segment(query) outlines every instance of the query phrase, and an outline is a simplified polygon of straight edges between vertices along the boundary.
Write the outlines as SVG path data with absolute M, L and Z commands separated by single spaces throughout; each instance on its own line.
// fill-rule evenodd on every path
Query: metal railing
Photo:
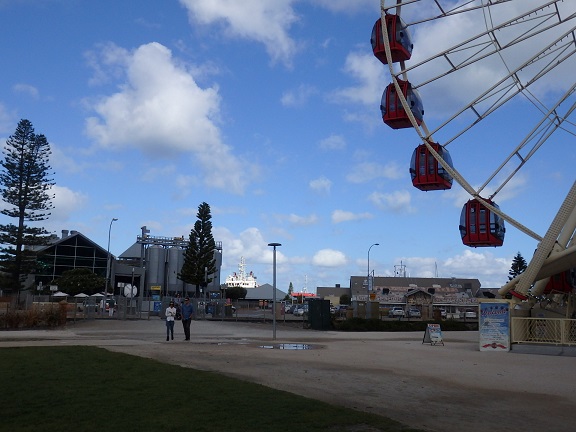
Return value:
M 511 343 L 534 343 L 560 345 L 576 346 L 576 319 L 554 318 L 539 318 L 513 317 L 511 324 Z

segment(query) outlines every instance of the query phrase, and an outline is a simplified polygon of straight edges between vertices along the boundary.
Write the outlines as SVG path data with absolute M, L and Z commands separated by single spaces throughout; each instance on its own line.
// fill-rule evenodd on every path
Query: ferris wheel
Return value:
M 538 247 L 525 272 L 501 288 L 500 294 L 510 293 L 516 302 L 535 302 L 544 294 L 553 290 L 571 293 L 575 284 L 570 270 L 576 267 L 576 181 L 572 186 L 547 232 L 541 236 L 513 218 L 496 204 L 497 195 L 543 146 L 545 142 L 561 133 L 574 141 L 576 130 L 573 113 L 576 108 L 576 84 L 573 71 L 576 66 L 576 2 L 559 0 L 381 0 L 381 15 L 374 25 L 371 38 L 373 53 L 389 71 L 390 81 L 382 94 L 381 111 L 383 122 L 392 129 L 412 129 L 418 134 L 420 142 L 412 154 L 410 169 L 413 186 L 424 191 L 447 190 L 456 182 L 471 196 L 461 211 L 459 228 L 463 244 L 473 247 L 502 246 L 505 236 L 505 223 L 538 241 Z M 532 116 L 524 137 L 512 145 L 508 144 L 509 153 L 500 155 L 501 161 L 479 187 L 473 187 L 453 163 L 448 147 L 457 144 L 510 106 L 518 103 L 529 106 L 536 116 Z M 475 84 L 457 96 L 459 104 L 443 110 L 449 114 L 439 115 L 433 109 L 431 116 L 428 101 L 421 98 L 421 93 L 436 94 L 435 101 L 442 100 L 442 90 L 466 80 L 473 80 Z M 445 37 L 426 38 L 427 33 Z M 522 119 L 509 127 L 517 128 Z M 413 43 L 417 39 L 422 46 Z

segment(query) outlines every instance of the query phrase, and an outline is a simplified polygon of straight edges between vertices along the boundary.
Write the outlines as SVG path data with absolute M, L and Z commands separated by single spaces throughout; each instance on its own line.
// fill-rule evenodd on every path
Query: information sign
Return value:
M 480 314 L 479 319 L 480 351 L 510 351 L 510 306 L 507 300 L 491 300 L 489 301 L 481 301 L 479 305 Z
M 422 343 L 430 343 L 431 345 L 435 345 L 440 344 L 444 345 L 440 324 L 427 324 L 424 337 Z

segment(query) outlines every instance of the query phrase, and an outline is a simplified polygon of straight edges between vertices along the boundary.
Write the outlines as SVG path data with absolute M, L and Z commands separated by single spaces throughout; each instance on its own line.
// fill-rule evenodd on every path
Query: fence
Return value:
M 576 320 L 572 319 L 556 318 L 537 318 L 513 317 L 511 324 L 511 335 L 512 343 L 534 343 L 576 346 Z
M 102 296 L 72 297 L 55 297 L 51 295 L 38 295 L 28 294 L 22 296 L 18 305 L 15 297 L 0 297 L 0 315 L 18 311 L 43 310 L 61 307 L 65 309 L 67 319 L 72 321 L 102 318 L 109 319 L 149 319 L 155 316 L 163 318 L 164 311 L 172 297 L 166 297 L 161 300 L 150 298 L 127 298 L 123 296 L 107 296 L 105 304 Z M 235 301 L 230 304 L 220 299 L 213 299 L 191 298 L 194 309 L 194 319 L 246 319 L 250 320 L 259 319 L 266 321 L 272 320 L 272 313 L 271 302 L 254 300 L 245 300 Z

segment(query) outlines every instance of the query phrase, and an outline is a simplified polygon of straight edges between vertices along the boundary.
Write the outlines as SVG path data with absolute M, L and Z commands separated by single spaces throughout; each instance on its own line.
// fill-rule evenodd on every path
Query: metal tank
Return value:
M 168 249 L 168 266 L 167 274 L 168 284 L 168 292 L 171 293 L 181 292 L 183 287 L 183 283 L 178 277 L 183 261 L 183 248 L 176 246 L 174 246 Z
M 159 285 L 164 289 L 164 277 L 165 265 L 166 253 L 165 249 L 160 246 L 155 245 L 148 247 L 147 252 L 148 257 L 147 260 L 147 278 L 149 286 L 155 286 Z

